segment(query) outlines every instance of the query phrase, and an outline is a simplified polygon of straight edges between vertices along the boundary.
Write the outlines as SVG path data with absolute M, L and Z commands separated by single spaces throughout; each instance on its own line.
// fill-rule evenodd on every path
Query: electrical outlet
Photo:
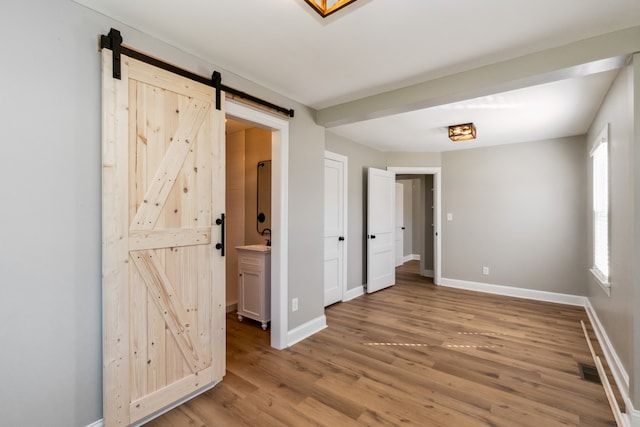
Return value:
M 453 221 L 453 214 L 451 213 L 447 213 L 447 221 Z
M 485 275 L 489 275 L 489 267 L 485 266 L 482 269 L 482 274 Z
M 292 307 L 291 306 L 292 312 L 296 312 L 298 309 L 298 298 L 293 298 L 291 303 Z

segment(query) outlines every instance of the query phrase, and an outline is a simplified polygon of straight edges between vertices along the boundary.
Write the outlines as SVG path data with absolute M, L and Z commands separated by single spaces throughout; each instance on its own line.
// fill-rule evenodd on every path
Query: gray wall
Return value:
M 353 289 L 365 283 L 366 271 L 366 194 L 367 169 L 371 167 L 384 169 L 386 165 L 384 153 L 361 145 L 330 132 L 326 132 L 326 140 L 325 144 L 326 150 L 346 156 L 348 160 L 348 251 L 347 289 Z
M 261 128 L 250 128 L 245 131 L 245 220 L 244 245 L 261 244 L 265 244 L 270 235 L 263 236 L 258 232 L 257 215 L 257 166 L 258 162 L 266 160 L 271 160 L 271 156 L 272 149 L 271 145 L 272 132 Z M 271 212 L 267 212 L 267 215 L 271 216 Z M 261 229 L 266 226 L 261 225 Z
M 422 191 L 422 180 L 419 176 L 411 178 L 412 186 L 412 217 L 414 223 L 412 227 L 412 254 L 419 255 L 422 259 L 423 243 L 422 239 L 421 216 L 423 213 L 420 202 Z
M 2 190 L 0 265 L 0 336 L 3 346 L 0 356 L 0 425 L 27 427 L 67 427 L 86 426 L 102 417 L 101 317 L 101 125 L 100 56 L 97 47 L 98 36 L 115 27 L 121 31 L 127 44 L 203 75 L 210 75 L 213 69 L 221 71 L 224 84 L 294 109 L 297 115 L 290 122 L 289 179 L 289 297 L 299 296 L 299 311 L 289 315 L 289 330 L 323 314 L 322 299 L 323 279 L 322 224 L 324 129 L 314 124 L 311 112 L 303 106 L 243 79 L 213 64 L 190 55 L 67 0 L 4 0 L 0 11 L 0 36 L 9 42 L 2 48 L 5 59 L 0 86 L 0 113 L 3 118 L 3 142 L 0 146 L 0 178 L 4 183 Z
M 447 152 L 442 155 L 442 193 L 443 213 L 442 260 L 443 278 L 479 282 L 567 294 L 585 295 L 586 267 L 586 188 L 585 141 L 582 136 L 562 139 Z M 490 276 L 482 276 L 482 266 L 490 267 Z M 447 221 L 447 213 L 453 213 L 453 221 Z
M 442 153 L 420 152 L 385 152 L 387 166 L 402 167 L 412 167 L 416 166 L 427 167 L 437 167 L 441 165 Z
M 634 246 L 632 228 L 634 191 L 633 182 L 633 110 L 628 100 L 632 89 L 633 67 L 629 66 L 622 70 L 612 85 L 588 133 L 584 159 L 589 171 L 588 191 L 588 202 L 585 208 L 588 219 L 587 234 L 589 238 L 587 258 L 589 268 L 593 262 L 593 254 L 591 202 L 591 164 L 589 153 L 595 139 L 605 124 L 610 123 L 609 145 L 610 203 L 610 258 L 611 296 L 606 295 L 592 275 L 588 273 L 588 297 L 607 333 L 622 363 L 628 372 L 631 372 L 633 352 L 632 326 L 634 312 L 633 297 L 633 254 Z
M 413 202 L 412 198 L 413 192 L 413 180 L 409 179 L 398 179 L 397 182 L 402 184 L 403 192 L 403 225 L 405 228 L 403 235 L 403 257 L 413 254 Z
M 425 201 L 423 205 L 424 207 L 425 224 L 424 235 L 424 255 L 423 253 L 424 262 L 422 262 L 423 269 L 434 271 L 434 236 L 435 232 L 434 228 L 435 224 L 434 213 L 434 193 L 433 189 L 434 185 L 434 175 L 424 175 L 424 189 Z

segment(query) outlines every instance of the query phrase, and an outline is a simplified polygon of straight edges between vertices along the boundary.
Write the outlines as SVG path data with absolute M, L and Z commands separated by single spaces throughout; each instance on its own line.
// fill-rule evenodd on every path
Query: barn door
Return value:
M 221 380 L 225 370 L 225 269 L 221 251 L 215 247 L 223 238 L 221 225 L 216 224 L 224 210 L 224 110 L 216 110 L 214 89 L 122 55 L 121 80 L 112 78 L 112 51 L 103 48 L 103 256 L 104 418 L 106 427 L 130 425 L 207 388 Z

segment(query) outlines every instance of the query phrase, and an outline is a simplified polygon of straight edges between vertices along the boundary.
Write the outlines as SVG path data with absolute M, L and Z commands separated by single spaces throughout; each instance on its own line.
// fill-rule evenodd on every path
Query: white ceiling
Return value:
M 455 2 L 420 0 L 360 0 L 325 19 L 321 18 L 302 0 L 75 0 L 80 3 L 312 108 L 321 109 L 365 97 L 625 28 L 640 25 L 640 0 L 459 0 Z M 383 150 L 406 151 L 436 151 L 584 134 L 615 74 L 610 71 L 447 105 L 335 127 L 329 130 L 358 142 Z M 478 139 L 472 143 L 453 146 L 446 137 L 445 126 L 472 121 L 478 126 Z

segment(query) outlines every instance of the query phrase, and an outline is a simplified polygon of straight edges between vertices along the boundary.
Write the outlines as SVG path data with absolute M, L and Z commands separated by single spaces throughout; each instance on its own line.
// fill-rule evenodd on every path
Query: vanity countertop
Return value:
M 271 252 L 271 246 L 263 245 L 259 245 L 255 244 L 257 245 L 252 245 L 240 246 L 236 247 L 236 249 L 243 250 L 247 250 L 261 252 Z

